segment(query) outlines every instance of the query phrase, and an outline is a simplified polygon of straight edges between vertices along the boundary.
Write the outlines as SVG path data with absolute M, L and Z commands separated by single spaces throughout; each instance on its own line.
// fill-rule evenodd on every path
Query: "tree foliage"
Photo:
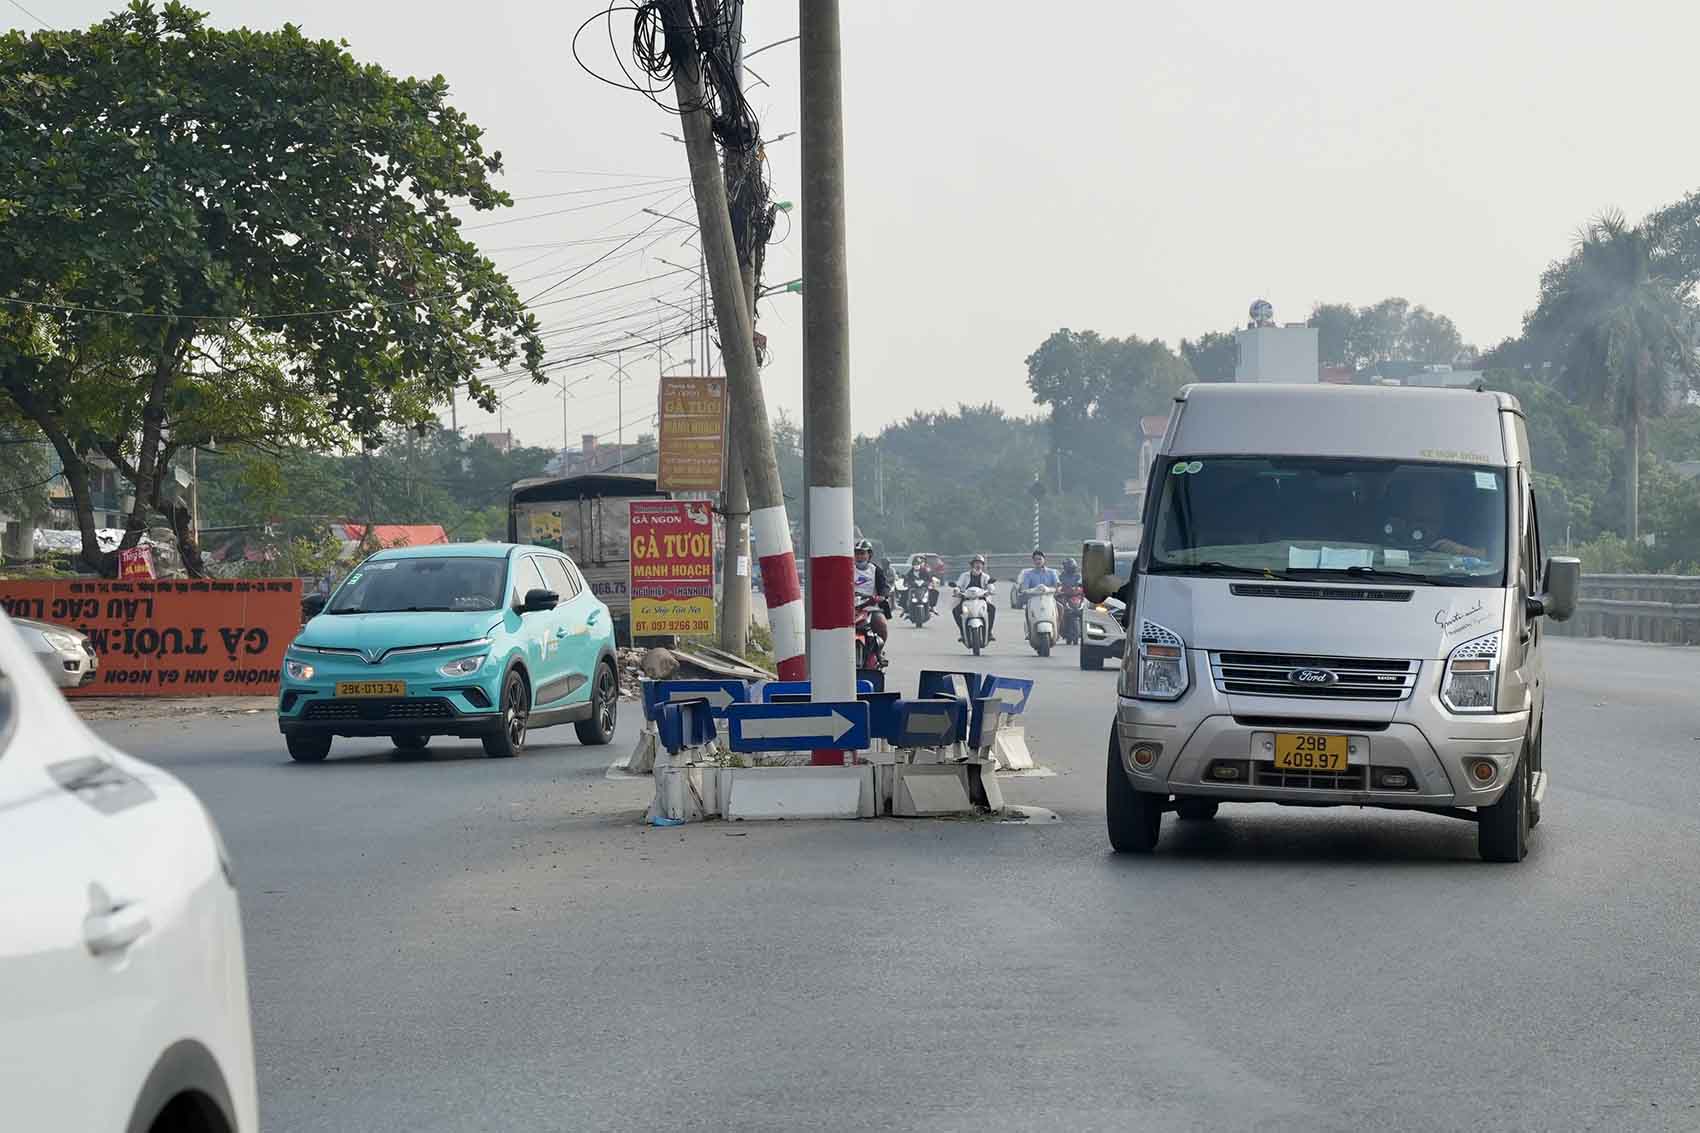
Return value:
M 495 396 L 478 372 L 519 358 L 541 380 L 538 328 L 507 281 L 458 231 L 457 202 L 485 210 L 510 203 L 491 183 L 500 155 L 484 152 L 480 130 L 448 104 L 444 79 L 402 79 L 357 61 L 338 43 L 308 40 L 292 24 L 274 32 L 210 29 L 197 11 L 139 1 L 86 31 L 10 32 L 0 47 L 0 394 L 55 446 L 76 500 L 87 560 L 110 572 L 115 562 L 94 544 L 85 456 L 94 451 L 110 459 L 137 489 L 125 545 L 138 540 L 151 509 L 172 519 L 192 570 L 198 565 L 185 508 L 165 490 L 171 464 L 189 445 L 302 443 L 324 451 L 351 436 L 375 437 L 387 421 L 421 422 L 458 386 L 489 408 Z
M 1309 324 L 1319 330 L 1319 360 L 1323 365 L 1361 369 L 1387 362 L 1399 361 L 1432 364 L 1451 364 L 1474 357 L 1474 348 L 1466 345 L 1452 320 L 1420 304 L 1413 306 L 1405 298 L 1393 297 L 1372 305 L 1354 308 L 1348 303 L 1317 303 L 1313 308 Z

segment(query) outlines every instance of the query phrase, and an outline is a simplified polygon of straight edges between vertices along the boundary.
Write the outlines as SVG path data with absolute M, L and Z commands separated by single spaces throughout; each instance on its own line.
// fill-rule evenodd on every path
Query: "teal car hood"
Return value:
M 374 657 L 395 649 L 456 643 L 485 637 L 503 621 L 503 611 L 484 610 L 472 612 L 404 612 L 334 615 L 322 614 L 307 623 L 294 644 L 308 648 L 356 650 Z

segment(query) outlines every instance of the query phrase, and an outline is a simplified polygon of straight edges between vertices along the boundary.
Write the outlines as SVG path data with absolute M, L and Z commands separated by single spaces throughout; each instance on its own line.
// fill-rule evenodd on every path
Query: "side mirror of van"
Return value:
M 1088 541 L 1083 544 L 1081 563 L 1082 586 L 1088 599 L 1096 603 L 1101 603 L 1121 590 L 1127 581 L 1118 572 L 1117 552 L 1113 544 L 1106 542 Z
M 1578 601 L 1581 576 L 1580 559 L 1564 556 L 1556 556 L 1548 558 L 1544 572 L 1545 591 L 1539 598 L 1543 615 L 1559 622 L 1568 620 L 1574 614 Z

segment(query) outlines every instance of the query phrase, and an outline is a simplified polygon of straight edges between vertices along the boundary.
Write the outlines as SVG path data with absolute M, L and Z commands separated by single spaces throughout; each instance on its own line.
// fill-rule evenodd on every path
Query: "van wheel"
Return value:
M 1080 646 L 1079 667 L 1082 671 L 1101 671 L 1104 666 L 1104 658 L 1102 654 L 1083 644 Z
M 1166 796 L 1139 791 L 1134 788 L 1122 763 L 1113 733 L 1109 742 L 1106 782 L 1106 820 L 1109 839 L 1116 853 L 1151 853 L 1158 840 L 1162 816 L 1167 802 Z
M 1182 798 L 1176 800 L 1176 815 L 1183 820 L 1208 820 L 1216 817 L 1219 807 L 1219 800 L 1210 799 Z
M 592 716 L 575 724 L 575 732 L 580 743 L 589 746 L 605 745 L 612 740 L 616 727 L 619 696 L 618 682 L 612 664 L 605 662 L 598 664 L 596 682 L 592 697 Z
M 328 755 L 333 740 L 327 736 L 286 736 L 286 744 L 289 754 L 294 761 L 308 763 L 322 762 Z
M 1526 747 L 1511 780 L 1498 802 L 1490 806 L 1478 808 L 1478 851 L 1482 861 L 1519 863 L 1526 856 L 1530 823 L 1529 797 L 1532 783 Z
M 529 691 L 523 676 L 517 671 L 509 673 L 504 685 L 500 732 L 482 737 L 482 743 L 486 756 L 493 758 L 509 758 L 518 754 L 525 746 L 530 703 Z

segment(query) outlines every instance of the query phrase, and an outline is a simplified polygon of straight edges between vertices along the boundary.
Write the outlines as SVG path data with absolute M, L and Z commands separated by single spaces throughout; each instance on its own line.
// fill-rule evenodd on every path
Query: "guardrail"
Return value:
M 1577 611 L 1567 623 L 1551 623 L 1550 632 L 1573 637 L 1604 637 L 1667 644 L 1700 644 L 1700 576 L 1672 575 L 1598 575 L 1583 576 Z

